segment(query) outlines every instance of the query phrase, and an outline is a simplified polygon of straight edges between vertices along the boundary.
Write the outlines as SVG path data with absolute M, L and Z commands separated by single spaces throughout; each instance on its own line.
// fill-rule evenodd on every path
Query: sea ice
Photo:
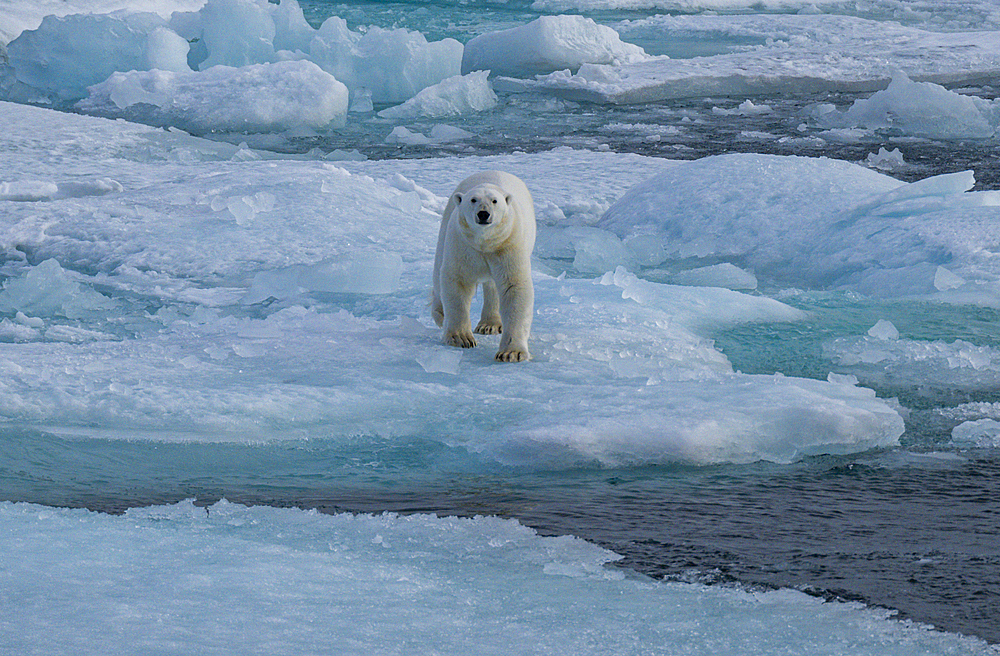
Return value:
M 867 331 L 868 335 L 877 339 L 884 340 L 895 340 L 899 339 L 899 331 L 892 322 L 882 319 L 880 319 L 874 326 Z
M 53 259 L 48 259 L 27 271 L 24 275 L 6 280 L 0 292 L 0 313 L 16 313 L 20 316 L 26 315 L 38 317 L 60 316 L 75 319 L 114 308 L 118 305 L 116 301 L 78 282 Z
M 207 56 L 196 64 L 201 71 L 219 65 L 239 67 L 271 61 L 275 58 L 274 41 L 277 30 L 266 3 L 256 3 L 246 0 L 208 0 L 199 13 L 200 21 L 199 47 L 204 48 Z
M 753 290 L 757 288 L 758 282 L 756 276 L 729 263 L 723 263 L 682 271 L 671 276 L 670 281 L 676 284 L 700 286 L 721 287 L 736 290 Z
M 952 441 L 956 446 L 978 448 L 1000 448 L 1000 422 L 992 419 L 982 419 L 971 421 L 966 421 L 952 429 Z
M 870 129 L 890 129 L 911 136 L 941 139 L 987 139 L 993 136 L 1000 122 L 1000 103 L 953 92 L 937 84 L 911 81 L 905 74 L 900 73 L 894 76 L 887 89 L 875 93 L 869 98 L 855 101 L 851 107 L 842 114 L 836 113 L 825 115 L 824 122 L 829 123 L 836 121 L 849 127 L 860 126 Z
M 490 109 L 497 105 L 498 100 L 488 80 L 489 71 L 477 71 L 468 74 L 449 78 L 425 88 L 402 104 L 382 110 L 378 114 L 381 118 L 402 119 L 423 117 L 438 118 L 472 113 Z
M 498 32 L 491 32 L 475 37 L 466 44 L 461 64 L 463 74 L 478 70 L 491 70 L 493 74 L 523 77 L 565 69 L 578 69 L 584 64 L 617 64 L 641 61 L 647 58 L 642 48 L 623 42 L 612 28 L 598 24 L 589 18 L 571 15 L 543 16 L 527 24 Z
M 163 19 L 155 14 L 126 12 L 114 15 L 79 14 L 62 17 L 46 16 L 37 29 L 23 32 L 7 46 L 8 57 L 18 82 L 58 100 L 73 100 L 86 96 L 86 88 L 103 81 L 116 71 L 147 70 L 153 65 L 178 65 L 176 56 L 167 55 L 168 49 L 179 47 L 169 34 Z
M 247 304 L 257 303 L 269 298 L 286 299 L 305 293 L 318 292 L 356 294 L 386 294 L 397 290 L 403 264 L 401 259 L 397 254 L 372 251 L 354 253 L 348 257 L 320 262 L 312 265 L 297 265 L 273 271 L 267 271 L 256 274 L 246 295 L 240 302 Z
M 940 175 L 906 184 L 860 166 L 841 161 L 760 155 L 723 155 L 668 169 L 626 192 L 605 214 L 598 225 L 626 240 L 641 237 L 660 241 L 668 258 L 722 258 L 773 283 L 802 288 L 847 288 L 878 297 L 921 296 L 998 306 L 1000 271 L 992 244 L 1000 244 L 997 201 L 992 192 L 967 192 L 975 183 L 971 172 Z
M 219 65 L 197 72 L 191 71 L 174 73 L 162 70 L 115 72 L 104 82 L 90 87 L 88 97 L 76 104 L 81 111 L 109 116 L 123 116 L 151 124 L 172 125 L 196 132 L 225 131 L 267 132 L 309 127 L 343 126 L 347 119 L 348 88 L 309 61 L 287 61 L 270 64 L 255 64 L 237 68 Z
M 402 103 L 424 89 L 461 73 L 462 44 L 452 38 L 429 43 L 421 33 L 400 29 L 389 30 L 373 27 L 362 33 L 349 30 L 344 19 L 332 17 L 324 22 L 311 40 L 308 55 L 310 59 L 332 74 L 352 90 L 365 89 L 375 103 Z
M 1000 385 L 1000 351 L 992 347 L 976 345 L 964 340 L 949 342 L 938 340 L 931 341 L 900 339 L 896 330 L 886 321 L 881 328 L 876 324 L 867 336 L 837 338 L 823 344 L 823 354 L 837 365 L 840 371 L 854 374 L 867 385 L 902 385 L 918 387 L 971 390 Z
M 887 151 L 884 147 L 880 147 L 878 153 L 873 153 L 869 154 L 864 162 L 869 167 L 888 172 L 894 172 L 905 168 L 909 165 L 904 161 L 902 154 L 898 148 L 895 148 L 891 151 Z
M 514 520 L 491 517 L 462 518 L 427 515 L 324 515 L 315 511 L 245 506 L 221 501 L 204 509 L 191 502 L 129 510 L 122 516 L 25 504 L 0 503 L 0 550 L 6 555 L 0 631 L 11 653 L 44 653 L 51 656 L 117 653 L 125 655 L 180 651 L 205 655 L 266 652 L 274 655 L 314 653 L 373 654 L 435 653 L 480 656 L 502 653 L 636 656 L 655 652 L 703 655 L 752 651 L 769 654 L 799 653 L 804 644 L 817 653 L 843 653 L 845 643 L 858 656 L 979 656 L 990 648 L 980 640 L 936 631 L 930 627 L 891 619 L 892 612 L 851 603 L 829 602 L 792 590 L 747 592 L 733 587 L 657 581 L 629 576 L 611 566 L 620 556 L 572 536 L 543 537 Z
M 175 12 L 167 21 L 158 14 L 124 11 L 110 15 L 85 14 L 45 18 L 37 29 L 24 31 L 8 45 L 10 63 L 17 83 L 8 93 L 19 98 L 34 98 L 33 93 L 53 101 L 75 101 L 85 96 L 87 88 L 102 83 L 115 73 L 120 75 L 108 83 L 113 87 L 158 86 L 152 102 L 168 117 L 193 126 L 207 113 L 191 96 L 207 96 L 205 88 L 194 90 L 201 78 L 182 75 L 193 69 L 207 72 L 220 65 L 234 70 L 230 84 L 242 77 L 244 86 L 269 66 L 304 60 L 316 64 L 359 97 L 369 94 L 374 102 L 402 103 L 424 88 L 460 73 L 463 45 L 452 38 L 430 43 L 420 32 L 372 27 L 362 32 L 349 30 L 343 20 L 332 16 L 317 30 L 308 25 L 296 0 L 283 0 L 279 5 L 248 0 L 210 0 L 197 11 Z M 290 92 L 270 82 L 266 96 L 286 97 Z M 167 107 L 164 94 L 175 90 L 180 98 L 179 107 Z M 267 103 L 260 98 L 241 98 L 238 89 L 233 104 Z M 320 94 L 320 106 L 328 111 L 329 95 L 314 87 L 310 92 Z M 316 125 L 318 120 L 301 106 L 308 116 L 292 124 Z M 170 77 L 162 73 L 138 75 L 149 70 L 176 72 L 180 77 Z M 294 97 L 302 91 L 293 84 L 290 94 Z M 206 85 L 217 84 L 222 76 L 209 79 Z M 222 94 L 211 99 L 210 104 L 227 98 Z M 251 126 L 262 123 L 260 118 L 248 122 Z M 303 67 L 297 75 L 301 85 Z
M 690 44 L 691 53 L 671 51 L 671 58 L 660 56 L 615 66 L 613 73 L 595 77 L 592 71 L 559 71 L 531 80 L 515 80 L 526 75 L 513 72 L 494 82 L 496 89 L 546 91 L 568 99 L 617 104 L 652 102 L 673 98 L 709 96 L 753 97 L 838 90 L 854 92 L 883 90 L 899 69 L 912 78 L 940 83 L 974 82 L 993 73 L 1000 64 L 1000 43 L 995 32 L 935 32 L 884 21 L 843 16 L 777 15 L 769 13 L 745 16 L 656 16 L 620 26 L 626 38 L 631 34 L 668 44 Z M 700 56 L 704 40 L 713 42 L 709 56 Z M 874 41 L 883 45 L 875 51 L 870 46 Z

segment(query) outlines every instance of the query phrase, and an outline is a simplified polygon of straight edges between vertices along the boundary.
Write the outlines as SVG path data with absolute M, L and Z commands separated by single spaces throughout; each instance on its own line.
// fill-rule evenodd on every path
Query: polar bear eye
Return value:
M 497 204 L 497 200 L 495 199 L 493 199 L 492 202 L 492 204 Z
M 472 197 L 470 202 L 474 204 L 478 201 L 477 200 L 475 197 Z

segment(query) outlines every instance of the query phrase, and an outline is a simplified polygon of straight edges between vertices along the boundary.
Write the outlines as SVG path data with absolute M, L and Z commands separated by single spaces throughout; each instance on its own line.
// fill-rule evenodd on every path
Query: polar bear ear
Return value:
M 512 195 L 508 194 L 505 198 L 507 205 L 510 205 L 512 202 Z
M 455 199 L 457 204 L 461 204 L 462 200 L 462 197 L 460 193 L 455 193 L 454 196 Z

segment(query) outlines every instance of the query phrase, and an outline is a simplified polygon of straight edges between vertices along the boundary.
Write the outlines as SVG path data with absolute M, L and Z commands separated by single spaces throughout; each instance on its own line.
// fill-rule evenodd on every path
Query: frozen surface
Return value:
M 163 70 L 116 72 L 107 80 L 90 88 L 88 97 L 76 105 L 81 111 L 109 116 L 123 116 L 151 124 L 170 125 L 197 132 L 225 131 L 262 132 L 345 125 L 348 106 L 348 90 L 342 83 L 309 61 L 287 61 L 270 64 L 256 64 L 235 68 L 223 65 L 214 66 L 203 71 L 170 72 Z
M 851 107 L 841 114 L 836 112 L 823 117 L 823 121 L 831 125 L 840 124 L 851 127 L 860 126 L 871 129 L 891 129 L 911 136 L 941 139 L 986 139 L 993 136 L 1000 122 L 1000 101 L 989 101 L 952 92 L 939 85 L 928 82 L 914 82 L 903 74 L 897 74 L 886 89 L 873 94 L 870 98 L 855 101 Z
M 846 644 L 854 655 L 903 656 L 984 654 L 986 643 L 887 618 L 890 612 L 842 603 L 827 603 L 794 591 L 748 593 L 729 588 L 633 579 L 607 566 L 619 557 L 574 537 L 544 538 L 513 520 L 440 518 L 423 515 L 322 515 L 298 510 L 240 506 L 223 501 L 205 509 L 187 503 L 131 510 L 121 517 L 23 504 L 0 504 L 0 545 L 7 559 L 0 577 L 6 593 L 0 602 L 3 647 L 13 653 L 78 654 L 144 654 L 178 649 L 203 654 L 259 653 L 278 654 L 322 653 L 334 645 L 340 654 L 463 653 L 608 654 L 735 653 L 798 654 L 806 644 L 812 653 L 843 653 Z
M 877 325 L 866 336 L 854 338 L 838 338 L 824 345 L 824 354 L 844 370 L 853 372 L 867 384 L 882 385 L 888 384 L 953 388 L 970 390 L 996 387 L 1000 382 L 1000 350 L 987 346 L 978 346 L 963 340 L 948 342 L 940 340 L 913 340 L 900 338 L 898 331 Z
M 9 61 L 19 82 L 42 98 L 69 100 L 85 96 L 87 87 L 105 81 L 114 71 L 147 70 L 154 64 L 164 65 L 162 54 L 164 46 L 165 21 L 156 14 L 123 12 L 115 15 L 72 15 L 63 17 L 47 16 L 36 30 L 25 31 L 7 46 Z
M 790 461 L 809 453 L 839 453 L 895 444 L 903 429 L 901 417 L 868 389 L 823 381 L 739 374 L 712 344 L 710 333 L 742 323 L 800 321 L 804 314 L 778 301 L 715 287 L 674 286 L 640 279 L 609 256 L 596 257 L 595 242 L 648 257 L 649 243 L 619 240 L 612 232 L 578 232 L 633 180 L 636 166 L 650 171 L 695 167 L 629 156 L 571 151 L 485 158 L 344 163 L 355 171 L 323 162 L 263 159 L 183 135 L 3 103 L 11 128 L 4 137 L 21 166 L 17 176 L 54 185 L 112 175 L 121 188 L 101 195 L 5 202 L 3 311 L 6 343 L 0 343 L 2 417 L 19 425 L 102 427 L 212 441 L 272 440 L 313 435 L 340 441 L 362 434 L 392 439 L 429 438 L 505 463 L 560 467 L 591 463 Z M 456 181 L 483 167 L 509 169 L 532 183 L 548 242 L 566 244 L 587 267 L 575 277 L 560 275 L 558 258 L 537 266 L 533 362 L 519 367 L 496 366 L 488 343 L 454 361 L 429 317 L 427 298 L 440 210 Z
M 624 38 L 683 43 L 692 52 L 704 51 L 706 56 L 692 57 L 682 52 L 618 66 L 582 67 L 578 72 L 560 71 L 532 80 L 504 80 L 503 88 L 545 90 L 565 97 L 616 103 L 648 102 L 672 98 L 718 95 L 743 96 L 832 90 L 873 91 L 884 89 L 899 70 L 916 80 L 940 83 L 989 80 L 1000 68 L 1000 40 L 995 32 L 937 32 L 891 22 L 846 16 L 768 15 L 751 16 L 656 16 L 619 26 Z M 881 45 L 877 50 L 870 47 L 874 41 Z
M 166 19 L 175 11 L 196 11 L 205 4 L 205 0 L 73 0 L 69 3 L 65 0 L 35 0 L 31 2 L 20 0 L 1 0 L 0 9 L 0 46 L 6 45 L 23 31 L 36 29 L 46 15 L 63 16 L 71 14 L 101 14 L 124 10 L 155 13 Z
M 971 172 L 943 175 L 905 184 L 874 171 L 841 161 L 747 154 L 707 158 L 665 171 L 636 186 L 608 209 L 598 225 L 626 239 L 641 236 L 658 239 L 671 258 L 721 258 L 773 283 L 804 288 L 840 288 L 882 297 L 918 296 L 956 302 L 973 302 L 993 307 L 1000 305 L 1000 270 L 995 246 L 999 241 L 1000 198 L 996 192 L 968 192 L 975 182 Z
M 391 119 L 426 117 L 432 118 L 453 116 L 477 112 L 491 109 L 497 105 L 498 100 L 488 80 L 489 71 L 477 71 L 464 75 L 452 77 L 424 89 L 402 104 L 380 111 L 378 116 Z
M 37 28 L 23 31 L 6 46 L 15 82 L 6 91 L 7 96 L 18 100 L 64 103 L 85 97 L 88 87 L 101 83 L 117 72 L 164 70 L 182 74 L 190 69 L 207 71 L 219 65 L 239 70 L 227 75 L 230 83 L 241 87 L 260 75 L 261 65 L 306 59 L 324 70 L 357 94 L 369 96 L 376 102 L 401 103 L 422 89 L 459 74 L 463 45 L 452 38 L 430 43 L 422 34 L 410 30 L 373 27 L 362 32 L 349 30 L 344 20 L 332 16 L 317 29 L 308 24 L 295 0 L 284 0 L 280 5 L 248 0 L 210 0 L 196 11 L 177 11 L 167 16 L 125 10 L 112 14 L 87 14 L 45 17 Z M 169 108 L 183 119 L 200 107 L 187 108 L 193 88 L 218 83 L 218 78 L 133 74 L 112 79 L 102 91 L 108 93 L 123 86 L 156 86 L 154 104 L 162 109 L 172 93 L 179 96 L 178 106 Z M 292 105 L 301 98 L 302 69 L 288 69 L 289 89 L 269 81 L 267 95 L 278 96 L 277 102 Z M 230 103 L 263 102 L 258 98 L 230 99 Z M 307 115 L 297 120 L 299 124 L 316 123 Z
M 642 61 L 648 58 L 642 48 L 623 42 L 614 30 L 581 16 L 566 15 L 562 16 L 543 16 L 525 25 L 497 32 L 490 32 L 474 38 L 465 45 L 461 71 L 490 70 L 495 74 L 523 77 L 565 69 L 578 69 L 584 64 L 621 64 Z
M 1000 448 L 1000 422 L 992 419 L 982 419 L 965 422 L 955 427 L 952 432 L 952 440 L 954 444 L 963 447 L 988 448 Z

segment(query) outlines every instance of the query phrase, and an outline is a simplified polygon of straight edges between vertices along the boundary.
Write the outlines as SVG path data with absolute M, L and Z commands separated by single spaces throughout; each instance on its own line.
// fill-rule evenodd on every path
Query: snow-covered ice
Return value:
M 911 136 L 942 139 L 987 139 L 993 136 L 1000 125 L 1000 102 L 962 95 L 930 82 L 915 82 L 899 72 L 885 90 L 879 91 L 866 99 L 856 101 L 843 113 L 834 112 L 823 116 L 823 122 L 832 125 L 841 124 L 851 127 L 860 126 L 870 129 L 891 129 Z
M 906 183 L 886 175 L 920 169 L 896 148 L 927 139 L 993 142 L 1000 124 L 999 101 L 984 100 L 1000 69 L 1000 10 L 991 2 L 743 0 L 536 0 L 511 23 L 449 26 L 468 38 L 376 25 L 357 10 L 310 24 L 296 0 L 45 0 L 35 3 L 0 0 L 0 98 L 59 107 L 95 117 L 0 101 L 0 420 L 13 450 L 37 436 L 112 450 L 129 440 L 148 448 L 261 450 L 293 443 L 341 454 L 381 446 L 447 454 L 472 470 L 543 476 L 580 468 L 794 462 L 810 456 L 898 449 L 908 408 L 871 390 L 976 398 L 1000 386 L 1000 351 L 991 334 L 929 335 L 887 314 L 838 320 L 834 334 L 813 335 L 818 373 L 742 373 L 735 353 L 720 345 L 735 331 L 807 332 L 815 318 L 803 298 L 834 298 L 950 310 L 964 317 L 1000 305 L 1000 192 L 974 191 L 975 172 L 962 170 Z M 341 653 L 721 653 L 984 654 L 983 642 L 889 619 L 890 612 L 821 600 L 788 590 L 760 592 L 645 580 L 611 567 L 619 556 L 572 537 L 546 538 L 512 520 L 321 514 L 293 509 L 249 508 L 222 501 L 206 509 L 187 502 L 108 515 L 24 504 L 0 503 L 0 651 L 52 654 L 161 651 L 307 653 L 335 645 Z M 783 95 L 817 91 L 870 93 L 850 106 L 813 105 L 801 114 L 816 139 L 852 145 L 885 137 L 849 161 L 736 153 L 687 162 L 568 148 L 477 157 L 370 160 L 355 150 L 288 155 L 194 137 L 184 132 L 271 132 L 226 137 L 256 145 L 363 132 L 402 148 L 447 143 L 463 149 L 484 126 L 530 125 L 533 112 L 575 108 L 574 99 L 620 104 L 703 96 L 703 117 L 764 122 L 783 110 Z M 527 181 L 536 201 L 534 361 L 518 366 L 493 363 L 490 336 L 478 350 L 449 349 L 429 316 L 428 293 L 440 213 L 456 181 L 487 167 L 509 170 Z M 998 448 L 1000 409 L 988 402 L 929 410 L 952 435 L 936 447 L 956 452 Z M 662 126 L 653 114 L 612 120 L 597 131 L 651 143 L 697 134 L 699 114 Z M 736 137 L 746 143 L 778 139 L 756 124 Z M 608 26 L 568 13 L 592 11 L 619 16 Z M 651 8 L 664 14 L 623 21 L 627 11 Z

